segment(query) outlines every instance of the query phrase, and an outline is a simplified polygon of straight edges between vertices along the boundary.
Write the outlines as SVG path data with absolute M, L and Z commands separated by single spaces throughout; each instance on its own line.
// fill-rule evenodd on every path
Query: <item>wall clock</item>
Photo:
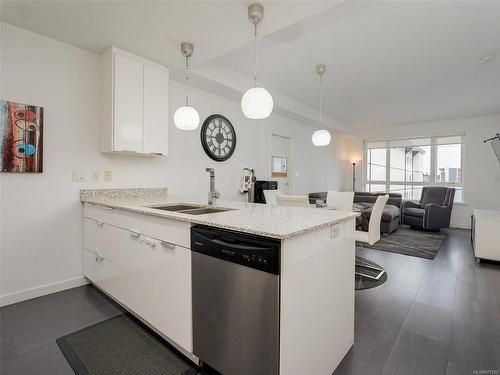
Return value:
M 232 156 L 236 146 L 236 133 L 230 121 L 224 116 L 217 114 L 213 114 L 205 120 L 202 126 L 200 135 L 203 148 L 207 155 L 214 160 L 220 162 L 227 160 Z

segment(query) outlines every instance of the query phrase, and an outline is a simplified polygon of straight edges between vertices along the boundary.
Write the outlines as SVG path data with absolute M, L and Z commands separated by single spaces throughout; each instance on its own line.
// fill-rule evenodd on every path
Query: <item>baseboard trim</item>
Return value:
M 0 296 L 0 307 L 9 305 L 27 300 L 38 297 L 72 288 L 84 285 L 90 283 L 84 276 L 74 278 L 57 282 L 44 285 L 37 287 L 24 290 Z
M 465 224 L 454 224 L 449 226 L 451 227 L 449 228 L 465 229 L 469 229 L 470 231 L 471 227 L 469 223 L 469 225 Z

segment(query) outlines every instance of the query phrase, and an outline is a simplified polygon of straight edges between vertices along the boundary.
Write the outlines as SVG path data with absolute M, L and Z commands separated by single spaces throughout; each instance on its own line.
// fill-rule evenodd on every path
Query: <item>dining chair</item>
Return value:
M 344 211 L 353 211 L 354 196 L 354 192 L 346 191 L 347 192 L 335 191 L 328 191 L 327 194 L 326 203 L 328 208 Z
M 369 221 L 368 228 L 368 232 L 355 230 L 354 237 L 357 242 L 366 243 L 372 245 L 380 240 L 380 228 L 381 220 L 384 208 L 390 196 L 386 194 L 382 196 L 378 196 L 372 210 Z M 365 263 L 363 258 L 356 256 L 356 266 L 374 270 L 379 273 L 375 276 L 370 275 L 360 272 L 355 272 L 357 275 L 377 280 L 386 272 L 382 268 L 369 265 Z
M 276 195 L 276 198 L 278 205 L 288 206 L 309 207 L 310 207 L 309 202 L 308 196 L 304 195 L 305 196 L 291 195 Z
M 277 194 L 278 195 L 282 195 L 282 193 L 280 189 L 277 189 L 273 190 L 263 190 L 265 201 L 266 204 L 277 205 L 278 203 L 276 199 Z

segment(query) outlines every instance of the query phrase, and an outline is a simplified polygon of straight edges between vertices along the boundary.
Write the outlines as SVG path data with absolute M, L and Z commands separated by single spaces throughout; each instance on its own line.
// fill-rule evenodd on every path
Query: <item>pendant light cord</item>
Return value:
M 320 96 L 319 111 L 319 120 L 321 124 L 322 122 L 322 106 L 323 88 L 323 84 L 322 86 L 323 80 L 323 74 L 320 74 L 320 93 L 319 98 Z
M 254 45 L 255 55 L 254 74 L 254 87 L 258 86 L 257 85 L 257 67 L 258 63 L 257 48 L 257 23 L 255 23 L 254 26 Z
M 186 78 L 185 76 L 186 81 L 185 94 L 186 95 L 185 100 L 185 105 L 188 106 L 188 90 L 189 72 L 189 58 L 190 57 L 186 56 Z

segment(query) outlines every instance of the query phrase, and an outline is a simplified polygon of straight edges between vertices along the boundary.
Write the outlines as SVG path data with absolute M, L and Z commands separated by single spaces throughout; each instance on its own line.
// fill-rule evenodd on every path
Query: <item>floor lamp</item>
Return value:
M 355 190 L 355 173 L 356 175 L 355 169 L 356 165 L 358 162 L 358 160 L 352 160 L 351 163 L 352 163 L 353 171 L 352 170 L 353 178 L 353 193 Z

